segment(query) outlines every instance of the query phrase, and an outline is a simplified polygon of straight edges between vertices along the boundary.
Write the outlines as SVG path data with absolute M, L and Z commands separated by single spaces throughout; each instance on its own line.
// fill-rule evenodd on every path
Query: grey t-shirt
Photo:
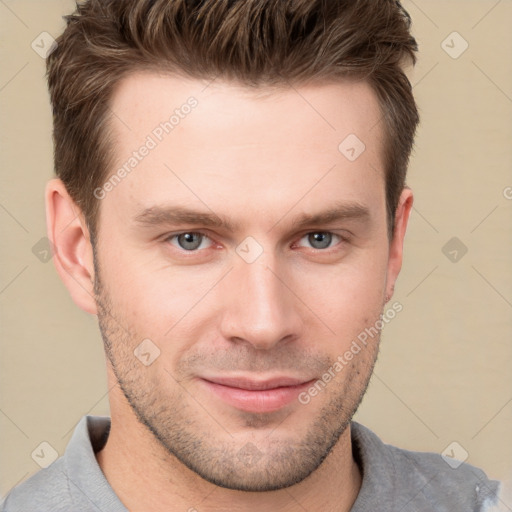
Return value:
M 438 454 L 406 451 L 383 443 L 372 431 L 355 422 L 351 422 L 353 451 L 362 473 L 362 486 L 351 512 L 432 512 L 484 512 L 497 498 L 499 483 L 488 479 L 482 471 L 468 464 L 463 464 L 454 469 Z M 0 512 L 123 512 L 127 511 L 105 478 L 95 458 L 95 453 L 103 447 L 108 436 L 110 421 L 107 417 L 85 416 L 77 426 L 63 456 L 50 465 L 13 489 L 0 506 Z

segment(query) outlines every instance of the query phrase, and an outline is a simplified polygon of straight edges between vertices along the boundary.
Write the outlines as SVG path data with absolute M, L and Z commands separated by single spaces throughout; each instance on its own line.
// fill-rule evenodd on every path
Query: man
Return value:
M 107 356 L 111 418 L 85 417 L 77 427 L 64 456 L 11 492 L 2 506 L 5 511 L 165 510 L 316 511 L 479 511 L 496 499 L 497 486 L 478 469 L 464 463 L 454 470 L 439 455 L 415 453 L 384 445 L 375 434 L 351 420 L 363 397 L 378 354 L 379 331 L 397 304 L 389 304 L 402 261 L 402 248 L 413 197 L 404 179 L 419 115 L 403 67 L 415 59 L 416 44 L 409 32 L 409 18 L 398 2 L 387 0 L 334 1 L 308 0 L 89 0 L 79 5 L 48 61 L 48 77 L 54 116 L 55 165 L 58 178 L 48 184 L 46 193 L 48 229 L 57 270 L 77 305 L 98 318 Z

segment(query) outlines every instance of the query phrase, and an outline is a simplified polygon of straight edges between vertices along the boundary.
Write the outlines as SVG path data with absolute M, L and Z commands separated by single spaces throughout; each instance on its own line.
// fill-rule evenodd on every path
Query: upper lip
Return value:
M 305 380 L 305 379 L 282 376 L 275 377 L 264 379 L 255 379 L 244 377 L 203 377 L 203 380 L 226 386 L 248 390 L 265 390 L 300 385 L 310 381 L 312 379 Z

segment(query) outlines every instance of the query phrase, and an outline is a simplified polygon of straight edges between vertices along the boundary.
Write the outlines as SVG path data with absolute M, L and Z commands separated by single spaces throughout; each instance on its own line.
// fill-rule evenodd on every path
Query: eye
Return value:
M 301 243 L 304 239 L 312 248 L 320 250 L 326 249 L 332 246 L 332 243 L 335 242 L 334 246 L 342 240 L 341 236 L 328 232 L 311 232 L 306 235 L 299 240 L 299 245 L 304 245 Z
M 199 249 L 204 249 L 211 246 L 211 240 L 205 235 L 201 233 L 195 232 L 184 232 L 178 234 L 172 235 L 166 239 L 171 243 L 171 244 L 180 249 L 187 251 L 195 251 Z

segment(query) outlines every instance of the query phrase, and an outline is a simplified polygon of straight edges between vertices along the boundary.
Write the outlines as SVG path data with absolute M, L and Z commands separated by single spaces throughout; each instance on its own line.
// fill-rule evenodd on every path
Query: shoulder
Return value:
M 47 468 L 41 470 L 24 482 L 13 488 L 0 506 L 0 512 L 59 512 L 99 510 L 124 511 L 126 510 L 109 485 L 102 472 L 95 457 L 95 452 L 103 446 L 108 435 L 110 423 L 110 419 L 105 417 L 84 416 L 79 422 L 76 427 L 63 455 Z
M 471 465 L 450 459 L 436 453 L 409 451 L 384 443 L 371 431 L 358 423 L 352 422 L 352 441 L 357 447 L 363 468 L 363 482 L 368 476 L 371 489 L 388 494 L 395 504 L 402 503 L 404 510 L 430 510 L 452 512 L 461 510 L 484 511 L 485 507 L 495 502 L 499 491 L 499 482 L 490 480 L 482 470 Z
M 46 469 L 42 469 L 22 483 L 12 489 L 5 499 L 0 505 L 0 512 L 28 512 L 32 511 L 45 512 L 60 512 L 68 511 L 73 509 L 73 504 L 70 497 L 69 486 L 64 458 L 60 457 Z
M 408 451 L 390 445 L 386 445 L 397 469 L 397 473 L 403 481 L 412 485 L 418 482 L 422 483 L 421 493 L 428 501 L 437 506 L 439 510 L 454 510 L 450 507 L 459 506 L 463 510 L 462 506 L 473 507 L 467 509 L 481 511 L 496 500 L 499 487 L 499 482 L 489 480 L 485 473 L 480 469 L 467 463 L 444 459 L 440 454 Z

